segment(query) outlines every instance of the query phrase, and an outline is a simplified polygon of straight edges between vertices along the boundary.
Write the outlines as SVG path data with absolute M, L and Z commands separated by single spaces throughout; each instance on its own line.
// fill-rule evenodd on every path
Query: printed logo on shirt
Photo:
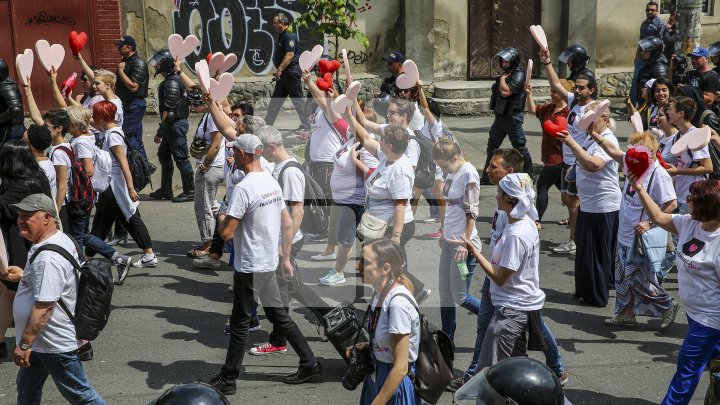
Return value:
M 294 40 L 290 40 L 289 42 L 289 46 L 291 47 L 294 47 L 295 45 Z
M 496 229 L 496 224 L 498 217 L 498 212 L 496 211 L 493 217 L 491 225 L 491 228 L 494 232 Z
M 626 193 L 625 191 L 626 196 L 631 198 L 632 199 L 636 194 L 636 190 L 633 185 L 628 185 L 626 188 Z
M 683 254 L 689 257 L 692 257 L 698 254 L 704 248 L 705 242 L 700 240 L 695 237 L 684 244 L 682 248 L 683 250 Z
M 575 121 L 577 115 L 576 112 L 572 111 L 571 112 L 568 116 L 567 119 L 569 125 L 573 125 Z
M 443 195 L 444 197 L 448 197 L 449 191 L 452 185 L 453 180 L 451 179 L 446 179 L 443 190 Z

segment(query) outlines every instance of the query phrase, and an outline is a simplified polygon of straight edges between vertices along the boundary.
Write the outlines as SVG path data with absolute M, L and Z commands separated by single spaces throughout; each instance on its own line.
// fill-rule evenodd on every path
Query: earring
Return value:
M 392 277 L 388 280 L 388 284 L 391 284 L 391 286 L 394 282 L 394 277 Z

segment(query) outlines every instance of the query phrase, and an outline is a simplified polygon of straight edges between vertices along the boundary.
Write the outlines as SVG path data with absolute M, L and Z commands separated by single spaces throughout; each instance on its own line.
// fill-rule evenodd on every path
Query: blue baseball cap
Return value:
M 120 47 L 121 46 L 125 45 L 129 45 L 135 48 L 137 47 L 136 41 L 135 40 L 132 36 L 126 35 L 127 36 L 123 36 L 120 40 L 116 41 L 116 46 Z
M 707 48 L 699 47 L 695 47 L 692 52 L 688 53 L 687 56 L 696 57 L 707 57 L 709 56 L 709 52 Z
M 383 60 L 389 63 L 397 62 L 398 63 L 402 63 L 406 60 L 404 55 L 399 51 L 393 51 L 383 58 Z

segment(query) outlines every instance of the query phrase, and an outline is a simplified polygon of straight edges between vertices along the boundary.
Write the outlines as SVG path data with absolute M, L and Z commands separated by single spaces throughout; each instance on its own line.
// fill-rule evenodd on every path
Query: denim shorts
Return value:
M 356 237 L 356 229 L 365 210 L 365 207 L 361 205 L 351 204 L 337 204 L 340 210 L 337 228 L 337 242 L 347 246 L 351 246 L 354 244 Z
M 573 165 L 564 164 L 561 173 L 561 191 L 569 195 L 573 196 L 577 196 L 577 187 L 575 181 L 567 181 L 566 176 L 569 169 L 573 167 Z

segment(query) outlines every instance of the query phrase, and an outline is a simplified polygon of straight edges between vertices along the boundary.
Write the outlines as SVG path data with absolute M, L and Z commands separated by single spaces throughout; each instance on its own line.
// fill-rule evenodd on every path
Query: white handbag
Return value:
M 357 236 L 362 241 L 369 241 L 383 238 L 387 230 L 388 222 L 366 211 L 365 211 L 362 216 L 359 224 L 357 228 Z

